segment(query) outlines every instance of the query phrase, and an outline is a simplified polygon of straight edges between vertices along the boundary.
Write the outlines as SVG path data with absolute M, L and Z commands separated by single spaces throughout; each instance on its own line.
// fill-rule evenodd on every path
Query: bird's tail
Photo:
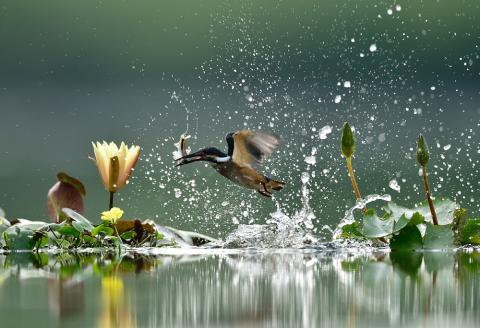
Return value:
M 269 180 L 266 184 L 267 189 L 272 189 L 276 191 L 279 191 L 283 189 L 285 184 L 286 183 L 270 179 Z

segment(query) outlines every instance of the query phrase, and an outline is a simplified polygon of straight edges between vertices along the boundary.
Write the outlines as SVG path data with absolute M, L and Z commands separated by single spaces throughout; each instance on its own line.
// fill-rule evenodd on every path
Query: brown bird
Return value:
M 266 157 L 272 153 L 279 145 L 280 141 L 279 137 L 261 131 L 241 130 L 240 131 L 229 133 L 226 137 L 228 148 L 227 154 L 216 148 L 211 147 L 205 148 L 191 154 L 182 157 L 176 160 L 176 166 L 183 165 L 198 161 L 206 161 L 210 162 L 215 170 L 228 179 L 237 184 L 247 188 L 256 190 L 262 195 L 268 197 L 272 197 L 272 190 L 278 191 L 283 189 L 285 183 L 271 179 L 263 175 L 258 169 Z

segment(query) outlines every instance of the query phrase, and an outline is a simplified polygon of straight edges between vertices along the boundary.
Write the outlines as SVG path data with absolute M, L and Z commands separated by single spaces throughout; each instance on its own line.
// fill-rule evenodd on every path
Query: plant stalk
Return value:
M 113 208 L 113 204 L 114 194 L 115 192 L 110 191 L 109 194 L 110 194 L 109 197 L 109 208 L 108 208 L 109 210 Z
M 361 199 L 361 195 L 357 184 L 355 178 L 351 160 L 351 157 L 346 157 L 347 166 L 351 181 L 352 185 L 355 194 L 356 200 Z
M 431 198 L 431 194 L 428 179 L 427 171 L 426 166 L 422 166 L 422 172 L 426 197 L 429 205 L 430 211 L 432 216 L 432 220 L 434 225 L 438 225 L 438 221 L 433 202 Z

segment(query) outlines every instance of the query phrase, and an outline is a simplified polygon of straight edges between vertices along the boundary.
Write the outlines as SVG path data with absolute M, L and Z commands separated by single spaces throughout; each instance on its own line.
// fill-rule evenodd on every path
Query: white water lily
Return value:
M 113 193 L 121 189 L 126 184 L 128 179 L 140 156 L 140 147 L 135 145 L 128 147 L 123 141 L 119 147 L 113 142 L 108 143 L 104 141 L 102 143 L 98 142 L 94 143 L 92 141 L 95 157 L 95 161 L 104 185 L 109 192 Z

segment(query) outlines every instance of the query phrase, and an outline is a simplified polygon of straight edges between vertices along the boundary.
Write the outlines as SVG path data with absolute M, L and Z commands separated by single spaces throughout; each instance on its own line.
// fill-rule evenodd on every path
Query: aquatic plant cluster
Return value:
M 84 209 L 83 198 L 86 193 L 84 185 L 78 180 L 62 172 L 57 175 L 58 181 L 48 192 L 47 205 L 51 223 L 21 219 L 7 220 L 4 212 L 0 210 L 0 242 L 5 250 L 36 250 L 47 247 L 61 249 L 86 248 L 186 246 L 199 246 L 216 240 L 204 235 L 161 226 L 151 220 L 123 219 L 124 210 L 114 206 L 114 194 L 128 184 L 128 180 L 140 156 L 140 146 L 129 147 L 122 142 L 119 148 L 114 142 L 104 143 L 92 143 L 95 156 L 94 160 L 105 188 L 109 195 L 108 210 L 101 213 L 101 224 L 95 225 L 82 215 Z M 353 209 L 351 219 L 341 221 L 333 235 L 333 240 L 369 240 L 382 245 L 388 244 L 392 250 L 437 249 L 451 248 L 462 245 L 480 245 L 480 219 L 469 219 L 467 210 L 458 206 L 455 202 L 444 198 L 433 199 L 430 191 L 427 167 L 430 159 L 429 151 L 424 137 L 420 134 L 417 144 L 417 161 L 420 166 L 425 191 L 426 201 L 411 209 L 398 205 L 389 198 L 380 216 L 374 208 L 367 208 L 368 201 L 362 198 L 359 187 L 356 181 L 352 161 L 356 148 L 354 132 L 348 123 L 345 123 L 341 138 L 341 151 L 346 160 L 346 164 L 357 203 L 354 209 L 361 209 L 362 217 L 358 220 L 353 217 Z M 182 136 L 178 146 L 180 154 L 186 155 L 186 136 Z
M 417 142 L 416 159 L 421 168 L 422 177 L 425 191 L 426 201 L 412 209 L 401 206 L 390 200 L 383 209 L 384 214 L 378 215 L 375 209 L 368 209 L 364 204 L 354 174 L 352 163 L 352 157 L 356 149 L 355 137 L 349 124 L 345 122 L 341 140 L 341 149 L 346 161 L 348 170 L 357 202 L 362 210 L 363 217 L 359 220 L 353 220 L 353 222 L 341 222 L 334 235 L 335 239 L 343 239 L 378 240 L 389 245 L 392 250 L 435 249 L 451 248 L 461 245 L 480 245 L 480 219 L 469 219 L 467 210 L 458 206 L 454 201 L 444 198 L 433 199 L 430 191 L 427 167 L 430 159 L 430 155 L 424 136 L 420 135 Z
M 58 180 L 49 191 L 47 197 L 47 210 L 52 223 L 22 219 L 7 220 L 4 213 L 0 208 L 0 245 L 7 250 L 36 250 L 47 247 L 57 249 L 90 248 L 114 248 L 148 246 L 152 247 L 192 245 L 214 240 L 208 237 L 161 226 L 150 220 L 141 221 L 137 219 L 122 219 L 124 213 L 122 209 L 113 206 L 114 194 L 126 185 L 131 174 L 140 156 L 140 146 L 129 147 L 122 142 L 119 148 L 114 142 L 109 143 L 103 142 L 92 143 L 95 156 L 94 160 L 105 188 L 109 194 L 109 203 L 108 210 L 101 213 L 101 224 L 95 225 L 82 215 L 84 210 L 84 203 L 83 198 L 87 192 L 84 185 L 78 180 L 62 172 L 57 175 Z

